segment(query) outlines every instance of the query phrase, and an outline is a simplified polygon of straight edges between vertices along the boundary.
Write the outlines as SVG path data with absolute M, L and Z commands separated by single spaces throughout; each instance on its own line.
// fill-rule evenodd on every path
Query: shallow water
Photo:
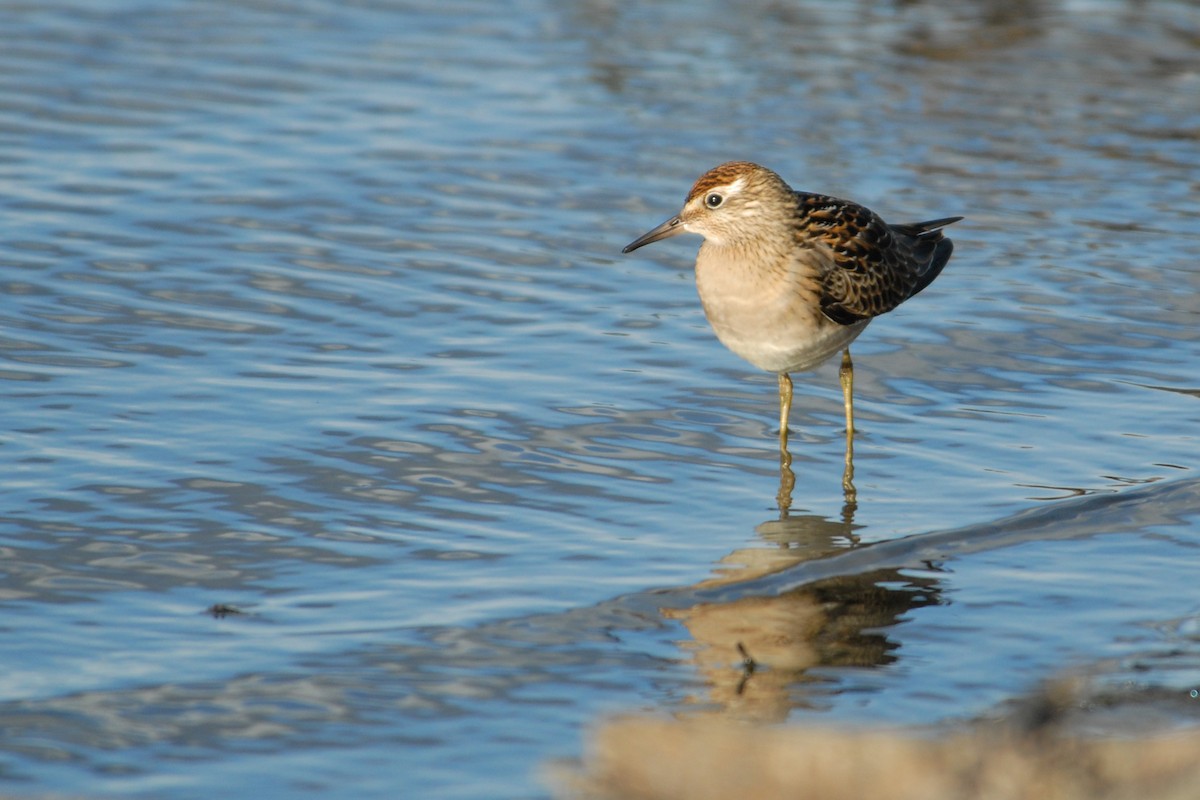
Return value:
M 713 710 L 760 720 L 937 723 L 984 715 L 1065 669 L 1179 698 L 1170 719 L 1191 720 L 1200 679 L 1200 595 L 1196 595 L 1200 208 L 1200 11 L 1188 4 L 1085 3 L 841 5 L 558 3 L 529 0 L 502 16 L 485 3 L 35 3 L 0 8 L 0 208 L 3 516 L 0 788 L 4 791 L 137 796 L 540 797 L 539 765 L 580 751 L 588 725 L 612 712 Z M 700 311 L 690 273 L 696 242 L 678 239 L 622 257 L 621 246 L 673 212 L 700 171 L 731 157 L 762 161 L 800 187 L 856 198 L 896 221 L 960 214 L 951 266 L 920 298 L 874 322 L 856 345 L 855 500 L 846 503 L 837 364 L 796 379 L 793 508 L 780 519 L 773 377 L 755 372 L 715 342 Z M 762 666 L 745 681 L 736 643 Z

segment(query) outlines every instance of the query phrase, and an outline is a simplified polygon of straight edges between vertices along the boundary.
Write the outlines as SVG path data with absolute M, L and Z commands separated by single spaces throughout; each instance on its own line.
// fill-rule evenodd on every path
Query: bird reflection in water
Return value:
M 874 668 L 896 662 L 898 645 L 886 632 L 913 609 L 940 602 L 936 577 L 903 574 L 896 567 L 818 580 L 779 592 L 771 588 L 779 582 L 750 583 L 863 545 L 853 520 L 853 501 L 848 498 L 839 520 L 782 508 L 778 517 L 759 524 L 755 532 L 766 545 L 737 549 L 722 559 L 714 576 L 694 586 L 698 589 L 728 588 L 733 599 L 698 603 L 686 608 L 664 609 L 663 615 L 684 625 L 691 638 L 684 646 L 705 683 L 705 695 L 689 697 L 689 703 L 705 707 L 705 711 L 744 720 L 772 722 L 785 720 L 794 709 L 816 707 L 820 695 L 833 691 L 829 675 L 816 675 L 816 669 L 841 667 Z M 738 594 L 738 585 L 746 585 L 746 592 Z

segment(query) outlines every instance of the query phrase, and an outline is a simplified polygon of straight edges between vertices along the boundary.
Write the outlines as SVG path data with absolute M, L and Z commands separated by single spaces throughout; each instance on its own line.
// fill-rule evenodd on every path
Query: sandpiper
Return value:
M 630 243 L 622 252 L 628 253 L 647 244 L 684 233 L 704 236 L 696 261 L 696 282 L 705 314 L 721 343 L 753 365 L 778 374 L 780 402 L 780 447 L 786 456 L 788 416 L 793 395 L 789 372 L 811 370 L 842 349 L 841 381 L 844 397 L 848 441 L 853 434 L 852 369 L 849 346 L 873 318 L 891 310 L 929 285 L 937 277 L 951 256 L 953 245 L 940 229 L 963 218 L 958 216 L 907 224 L 889 224 L 862 205 L 829 196 L 795 191 L 777 173 L 754 163 L 739 161 L 716 166 L 698 179 L 687 196 L 682 211 Z

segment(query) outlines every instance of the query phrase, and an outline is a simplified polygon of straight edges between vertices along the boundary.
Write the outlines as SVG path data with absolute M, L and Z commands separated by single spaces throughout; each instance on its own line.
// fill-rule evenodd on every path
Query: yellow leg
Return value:
M 779 373 L 778 378 L 780 410 L 780 444 L 781 450 L 786 452 L 788 432 L 788 421 L 793 394 L 793 385 L 788 373 Z
M 843 393 L 847 436 L 854 434 L 853 410 L 853 365 L 848 347 L 844 350 L 839 375 L 841 385 Z
M 779 504 L 779 511 L 786 513 L 792 505 L 792 487 L 796 486 L 796 474 L 792 470 L 792 453 L 787 451 L 787 418 L 792 409 L 792 379 L 787 377 L 787 372 L 780 372 L 779 377 L 779 494 L 774 495 Z
M 845 461 L 843 477 L 843 487 L 846 504 L 851 505 L 856 504 L 856 490 L 853 484 L 854 473 L 853 460 L 853 441 L 854 433 L 853 408 L 853 365 L 848 348 L 844 350 L 839 376 L 843 392 L 846 424 Z
M 778 377 L 780 408 L 780 487 L 777 496 L 777 502 L 782 514 L 786 514 L 792 502 L 792 492 L 795 482 L 795 475 L 791 468 L 792 458 L 788 448 L 788 421 L 793 393 L 793 385 L 789 376 L 785 373 L 780 373 Z

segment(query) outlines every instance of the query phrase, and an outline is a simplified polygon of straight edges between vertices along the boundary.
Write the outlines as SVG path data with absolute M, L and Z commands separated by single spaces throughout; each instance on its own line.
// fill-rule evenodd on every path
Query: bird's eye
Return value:
M 710 209 L 714 209 L 720 206 L 724 199 L 722 195 L 717 193 L 711 193 L 706 197 L 705 202 L 706 206 Z

